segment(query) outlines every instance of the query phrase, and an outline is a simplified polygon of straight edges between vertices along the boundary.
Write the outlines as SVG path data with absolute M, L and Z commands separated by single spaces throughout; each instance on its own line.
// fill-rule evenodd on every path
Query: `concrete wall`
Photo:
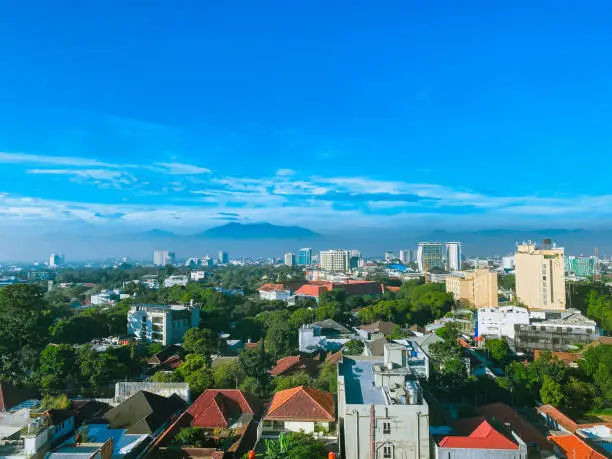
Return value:
M 481 449 L 468 449 L 440 448 L 435 445 L 435 459 L 527 459 L 527 454 L 526 450 L 523 452 L 519 450 L 503 450 Z
M 315 422 L 285 422 L 284 425 L 285 431 L 294 432 L 304 431 L 306 433 L 314 433 Z

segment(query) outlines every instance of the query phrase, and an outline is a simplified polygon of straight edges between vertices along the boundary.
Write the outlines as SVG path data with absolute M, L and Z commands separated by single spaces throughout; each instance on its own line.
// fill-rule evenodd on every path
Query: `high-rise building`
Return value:
M 312 249 L 310 248 L 303 248 L 299 250 L 297 260 L 297 264 L 303 266 L 307 266 L 312 264 Z
M 565 258 L 565 271 L 576 276 L 581 277 L 593 277 L 596 273 L 597 261 L 597 257 L 593 256 L 589 257 L 581 257 L 569 256 Z
M 223 251 L 219 251 L 218 256 L 218 263 L 221 264 L 228 264 L 229 262 L 229 257 L 228 253 Z
M 446 242 L 446 263 L 448 271 L 460 271 L 462 264 L 462 248 L 460 242 Z
M 443 256 L 443 244 L 436 242 L 420 242 L 418 246 L 417 257 L 418 266 L 420 271 L 423 272 L 427 270 L 428 272 L 435 268 L 444 269 Z
M 349 249 L 349 256 L 352 257 L 358 258 L 362 258 L 362 252 L 359 250 L 355 249 L 351 249 L 350 251 Z
M 346 272 L 350 270 L 350 252 L 347 250 L 329 250 L 325 251 L 320 251 L 320 263 L 321 269 L 326 271 L 333 272 Z
M 49 260 L 49 267 L 53 268 L 58 267 L 64 264 L 65 260 L 64 255 L 60 254 L 51 254 Z
M 153 256 L 153 264 L 156 266 L 162 266 L 171 265 L 175 263 L 175 253 L 167 251 L 159 250 L 155 250 Z
M 452 293 L 455 301 L 464 301 L 475 308 L 492 307 L 498 306 L 498 292 L 497 273 L 484 269 L 475 269 L 477 270 L 462 272 L 456 271 L 448 275 L 445 280 L 447 293 Z
M 565 284 L 564 249 L 551 245 L 549 240 L 545 240 L 545 245 L 542 249 L 531 242 L 518 245 L 515 254 L 516 298 L 530 309 L 557 310 L 565 310 L 566 306 Z
M 390 251 L 386 251 L 385 254 L 385 260 L 386 262 L 390 262 L 391 260 L 395 258 L 395 257 L 394 253 Z
M 289 252 L 284 254 L 284 264 L 288 266 L 295 266 L 296 264 L 296 257 L 294 253 Z
M 411 250 L 400 250 L 400 262 L 404 264 L 408 264 L 413 262 L 414 260 L 413 255 L 413 251 Z

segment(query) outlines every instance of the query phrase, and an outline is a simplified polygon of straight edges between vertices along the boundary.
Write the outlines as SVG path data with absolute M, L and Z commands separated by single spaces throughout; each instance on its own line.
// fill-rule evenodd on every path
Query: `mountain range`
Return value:
M 275 225 L 268 223 L 245 223 L 231 222 L 226 224 L 208 229 L 202 232 L 189 235 L 181 235 L 168 231 L 156 229 L 136 234 L 137 238 L 154 239 L 191 238 L 248 240 L 257 239 L 294 239 L 317 238 L 322 236 L 315 232 L 305 228 L 297 226 L 285 226 Z

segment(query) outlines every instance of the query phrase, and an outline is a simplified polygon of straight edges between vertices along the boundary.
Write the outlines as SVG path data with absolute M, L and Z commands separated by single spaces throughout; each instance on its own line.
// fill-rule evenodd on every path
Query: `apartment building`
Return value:
M 179 305 L 164 305 L 136 304 L 131 307 L 128 313 L 127 324 L 128 334 L 134 336 L 139 340 L 167 345 L 181 343 L 186 331 L 191 328 L 198 327 L 200 320 L 200 308 L 196 307 Z
M 155 250 L 153 254 L 153 264 L 156 266 L 160 266 L 173 265 L 175 262 L 175 253 L 173 252 L 161 250 Z
M 346 250 L 329 250 L 325 251 L 320 251 L 320 261 L 321 269 L 325 271 L 334 272 L 345 272 L 350 271 L 350 251 Z
M 489 307 L 494 307 L 498 306 L 498 291 L 497 274 L 486 269 L 475 269 L 477 270 L 462 272 L 454 272 L 448 275 L 445 280 L 447 293 L 452 293 L 455 301 L 463 301 L 476 308 Z
M 312 264 L 312 249 L 310 248 L 303 248 L 299 250 L 297 258 L 297 264 L 301 266 L 307 266 Z
M 417 459 L 426 459 L 430 458 L 429 435 L 429 410 L 416 375 L 406 364 L 408 357 L 402 356 L 402 352 L 395 352 L 386 343 L 384 358 L 373 357 L 341 356 L 340 361 L 338 379 L 338 408 L 339 426 L 342 438 L 341 445 L 342 457 L 357 459 L 390 459 L 394 458 Z
M 294 253 L 289 252 L 284 254 L 284 264 L 288 266 L 292 267 L 296 265 L 296 257 Z
M 566 306 L 565 281 L 564 249 L 551 244 L 547 239 L 542 249 L 531 242 L 518 245 L 515 256 L 516 294 L 519 301 L 526 305 L 529 309 L 552 310 L 565 310 Z

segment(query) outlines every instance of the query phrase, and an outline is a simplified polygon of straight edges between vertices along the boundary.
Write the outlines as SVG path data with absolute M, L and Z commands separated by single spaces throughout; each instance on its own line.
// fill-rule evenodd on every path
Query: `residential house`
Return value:
M 264 283 L 258 290 L 260 299 L 265 300 L 274 300 L 287 301 L 291 298 L 295 291 L 299 289 L 304 283 L 300 281 L 301 282 L 271 283 Z
M 330 350 L 337 351 L 347 342 L 352 338 L 359 337 L 346 327 L 331 319 L 326 320 L 307 325 L 303 325 L 299 330 L 299 351 L 308 353 L 320 350 Z
M 287 376 L 299 373 L 306 373 L 313 379 L 318 373 L 321 361 L 299 355 L 297 356 L 289 356 L 278 360 L 269 373 L 273 376 Z
M 186 403 L 190 403 L 190 389 L 188 383 L 180 382 L 162 382 L 141 381 L 137 382 L 117 382 L 115 385 L 115 392 L 114 403 L 121 403 L 139 392 L 144 391 L 148 393 L 155 394 L 167 398 L 175 395 L 183 399 Z
M 239 390 L 227 389 L 208 389 L 158 438 L 152 449 L 157 451 L 161 454 L 165 453 L 175 437 L 184 428 L 193 428 L 202 429 L 205 437 L 205 443 L 196 447 L 192 445 L 180 445 L 182 457 L 241 457 L 253 447 L 257 439 L 257 427 L 262 408 L 260 402 L 253 397 Z
M 575 433 L 580 430 L 588 429 L 600 426 L 612 427 L 612 424 L 604 422 L 588 423 L 577 423 L 558 409 L 550 405 L 542 405 L 536 408 L 538 414 L 545 420 L 546 428 L 550 431 L 560 431 L 570 433 Z
M 501 423 L 507 426 L 519 436 L 526 444 L 529 451 L 537 451 L 539 452 L 552 451 L 552 446 L 545 436 L 531 423 L 524 418 L 513 408 L 503 403 L 493 403 L 485 405 L 479 407 L 478 410 L 482 417 L 492 424 Z
M 334 399 L 331 393 L 303 386 L 294 388 L 280 391 L 275 394 L 263 418 L 261 433 L 264 437 L 275 437 L 284 432 L 291 432 L 320 433 L 327 436 L 335 436 L 335 424 L 336 420 L 335 413 Z
M 144 434 L 154 436 L 174 418 L 186 407 L 186 402 L 176 394 L 166 397 L 141 390 L 103 415 L 108 422 L 109 429 L 125 429 L 128 434 Z
M 392 335 L 395 327 L 395 324 L 391 322 L 382 321 L 378 321 L 371 324 L 359 326 L 359 335 L 365 340 L 373 340 L 377 339 L 381 337 Z
M 341 290 L 345 291 L 347 295 L 374 296 L 378 296 L 382 295 L 384 288 L 382 284 L 371 281 L 347 279 L 343 282 L 321 281 L 310 281 L 295 291 L 296 297 L 306 297 L 315 299 L 317 302 L 322 294 L 336 290 Z
M 571 459 L 605 459 L 610 457 L 611 450 L 600 452 L 576 435 L 565 432 L 558 432 L 548 437 L 553 444 L 554 442 L 556 456 Z
M 467 436 L 446 436 L 433 442 L 435 454 L 435 459 L 453 459 L 486 458 L 493 457 L 503 459 L 527 459 L 527 446 L 515 432 L 505 429 L 503 424 L 498 424 L 497 430 L 492 424 L 483 419 L 478 426 Z
M 386 338 L 383 336 L 376 339 L 369 341 L 364 341 L 364 345 L 363 356 L 373 356 L 382 357 L 384 354 L 384 347 L 388 342 Z
M 113 438 L 109 438 L 103 443 L 88 443 L 78 442 L 66 444 L 56 449 L 45 457 L 45 459 L 112 459 L 114 447 L 113 442 Z
M 184 351 L 182 347 L 176 344 L 172 344 L 164 347 L 163 349 L 152 356 L 147 360 L 147 364 L 152 371 L 172 371 L 179 367 L 184 362 Z

